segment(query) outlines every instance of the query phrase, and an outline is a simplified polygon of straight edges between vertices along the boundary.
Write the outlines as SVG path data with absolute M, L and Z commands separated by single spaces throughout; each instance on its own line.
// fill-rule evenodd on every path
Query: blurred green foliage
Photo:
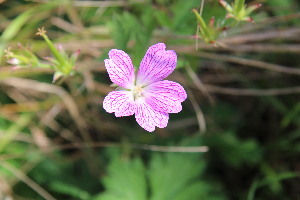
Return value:
M 201 14 L 199 11 L 201 0 L 85 1 L 44 1 L 0 1 L 0 199 L 95 200 L 166 200 L 272 199 L 285 200 L 299 198 L 300 109 L 299 102 L 299 32 L 299 2 L 295 0 L 278 0 L 246 1 L 236 9 L 240 11 L 258 3 L 264 4 L 261 8 L 248 14 L 255 19 L 255 23 L 237 22 L 225 17 L 227 12 L 217 0 L 206 0 Z M 170 115 L 168 128 L 156 130 L 154 134 L 147 133 L 136 124 L 134 117 L 117 118 L 103 110 L 101 103 L 106 94 L 112 90 L 103 62 L 111 48 L 121 49 L 129 53 L 136 68 L 148 47 L 158 42 L 165 42 L 168 49 L 175 50 L 178 56 L 178 68 L 169 79 L 182 83 L 188 92 L 188 100 L 184 102 L 182 112 Z M 70 60 L 69 68 L 76 66 L 76 72 L 56 85 L 51 82 L 56 71 L 48 60 L 61 56 L 62 62 Z M 204 43 L 202 39 L 197 37 L 197 21 L 193 9 L 197 10 L 201 19 L 209 27 L 211 18 L 215 17 L 213 30 L 221 31 L 206 41 L 215 40 L 219 43 L 215 46 Z M 13 69 L 6 62 L 4 55 L 9 46 L 14 54 L 30 57 L 34 55 L 34 64 L 29 62 L 17 69 Z M 49 49 L 42 38 L 35 36 L 37 29 L 44 26 L 52 45 Z M 187 153 L 185 147 L 206 145 L 210 151 L 201 153 Z M 67 56 L 78 49 L 82 50 L 77 60 Z M 203 135 L 199 133 L 201 122 L 206 124 L 207 130 Z M 179 147 L 183 152 L 172 152 L 172 146 Z M 53 53 L 53 49 L 59 49 L 59 43 L 65 50 Z M 241 1 L 227 1 L 229 6 Z M 159 151 L 146 145 L 162 147 Z

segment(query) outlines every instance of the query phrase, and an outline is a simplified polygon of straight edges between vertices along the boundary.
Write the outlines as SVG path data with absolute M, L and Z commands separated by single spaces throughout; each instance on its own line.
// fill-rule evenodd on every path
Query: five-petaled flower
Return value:
M 111 81 L 119 86 L 116 90 L 109 93 L 105 98 L 103 102 L 103 106 L 106 111 L 110 113 L 115 113 L 115 117 L 129 116 L 135 114 L 136 121 L 141 127 L 150 132 L 154 131 L 156 126 L 160 128 L 166 127 L 169 119 L 169 113 L 179 113 L 182 109 L 181 103 L 188 97 L 183 87 L 174 81 L 162 80 L 174 71 L 177 61 L 177 56 L 175 52 L 171 50 L 165 51 L 166 47 L 164 43 L 158 43 L 149 48 L 140 64 L 140 68 L 136 74 L 131 59 L 124 51 L 115 49 L 110 50 L 109 55 L 109 59 L 105 59 L 105 65 Z

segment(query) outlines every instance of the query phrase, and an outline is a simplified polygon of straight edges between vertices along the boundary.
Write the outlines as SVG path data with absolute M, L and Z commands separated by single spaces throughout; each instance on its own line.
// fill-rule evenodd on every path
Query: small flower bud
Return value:
M 226 15 L 226 19 L 230 18 L 234 18 L 234 15 L 233 15 L 229 13 L 227 14 Z
M 52 83 L 56 83 L 65 76 L 59 72 L 55 72 L 53 76 L 53 80 Z
M 74 54 L 75 56 L 79 56 L 79 55 L 81 52 L 81 50 L 79 49 L 75 51 Z
M 63 50 L 64 52 L 64 49 L 62 45 L 60 44 L 57 45 L 57 50 L 62 52 Z
M 210 19 L 209 24 L 209 26 L 212 27 L 214 26 L 215 19 L 214 16 Z
M 22 49 L 23 47 L 24 46 L 20 43 L 17 44 L 17 45 L 19 49 Z
M 224 7 L 226 7 L 227 3 L 225 0 L 219 0 L 219 3 Z
M 75 62 L 80 54 L 81 52 L 81 50 L 79 49 L 75 51 L 74 52 L 71 56 L 72 60 Z
M 249 22 L 254 23 L 254 19 L 250 17 L 246 17 L 245 16 L 244 21 L 248 21 Z
M 20 60 L 16 58 L 12 58 L 8 60 L 7 59 L 7 63 L 12 65 L 16 65 L 20 64 Z

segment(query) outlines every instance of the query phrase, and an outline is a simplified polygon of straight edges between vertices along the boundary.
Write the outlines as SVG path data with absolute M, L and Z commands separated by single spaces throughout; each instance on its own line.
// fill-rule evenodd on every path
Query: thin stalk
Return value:
M 202 31 L 205 37 L 208 38 L 209 38 L 211 34 L 210 31 L 209 31 L 207 26 L 205 22 L 196 9 L 191 10 L 195 13 L 193 14 L 195 14 L 200 26 L 200 31 Z
M 0 154 L 4 149 L 16 135 L 18 135 L 20 131 L 30 123 L 32 119 L 32 115 L 28 114 L 22 114 L 16 122 L 14 123 L 6 130 L 5 135 L 1 138 L 0 143 Z

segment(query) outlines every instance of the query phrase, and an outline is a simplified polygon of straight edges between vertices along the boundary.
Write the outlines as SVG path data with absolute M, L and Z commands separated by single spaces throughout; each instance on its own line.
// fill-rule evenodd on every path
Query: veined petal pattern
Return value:
M 130 91 L 112 91 L 106 96 L 103 102 L 103 107 L 107 112 L 111 113 L 115 113 L 115 117 L 129 116 L 134 114 L 136 109 L 136 105 L 133 99 L 133 97 Z
M 109 58 L 111 59 L 106 59 L 104 60 L 106 68 L 110 77 L 111 81 L 119 86 L 129 89 L 134 85 L 134 81 L 135 77 L 134 72 L 134 68 L 131 60 L 129 56 L 124 51 L 115 49 L 111 49 L 109 53 Z
M 154 45 L 149 48 L 140 64 L 140 67 L 137 76 L 137 84 L 145 86 L 151 83 L 153 83 L 164 79 L 165 78 L 174 71 L 177 61 L 177 56 L 174 50 L 169 50 L 165 51 L 166 47 L 164 43 L 159 43 Z
M 145 88 L 145 101 L 157 111 L 169 113 L 177 113 L 181 111 L 182 109 L 181 102 L 183 102 L 187 97 L 187 95 L 183 87 L 178 83 L 172 81 L 164 80 L 165 81 L 161 81 L 151 84 Z
M 165 128 L 167 125 L 169 117 L 169 114 L 167 113 L 160 112 L 153 109 L 149 104 L 144 101 L 144 99 L 138 99 L 138 101 L 136 101 L 137 104 L 135 116 L 137 122 L 141 127 L 150 132 L 152 132 L 154 131 L 156 126 L 160 128 Z

